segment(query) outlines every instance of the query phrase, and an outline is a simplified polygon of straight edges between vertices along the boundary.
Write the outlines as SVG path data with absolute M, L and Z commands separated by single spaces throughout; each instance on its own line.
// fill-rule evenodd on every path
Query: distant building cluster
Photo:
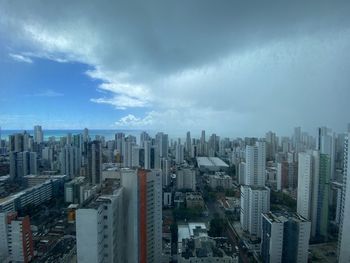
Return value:
M 350 262 L 350 239 L 346 232 L 350 227 L 350 201 L 349 178 L 350 152 L 349 148 L 350 130 L 338 134 L 325 127 L 318 127 L 316 137 L 302 131 L 300 127 L 295 128 L 292 136 L 278 136 L 273 132 L 268 132 L 264 138 L 222 138 L 215 134 L 207 136 L 203 130 L 198 138 L 192 138 L 189 131 L 182 138 L 171 138 L 165 132 L 158 132 L 152 135 L 146 132 L 139 132 L 139 137 L 120 131 L 113 133 L 112 139 L 99 135 L 92 136 L 91 130 L 85 129 L 81 132 L 70 132 L 64 137 L 46 136 L 41 126 L 37 125 L 31 132 L 14 132 L 5 139 L 0 137 L 0 262 L 7 262 L 76 262 L 170 262 L 272 262 L 309 262 L 314 259 L 330 257 L 341 262 Z M 330 247 L 326 254 L 324 246 Z

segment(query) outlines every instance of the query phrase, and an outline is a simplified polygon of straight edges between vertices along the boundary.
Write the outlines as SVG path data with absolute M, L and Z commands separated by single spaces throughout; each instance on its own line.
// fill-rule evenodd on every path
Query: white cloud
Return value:
M 16 54 L 10 53 L 9 56 L 16 61 L 19 62 L 29 63 L 29 64 L 33 63 L 32 59 L 30 57 L 24 56 L 20 54 Z
M 60 97 L 64 96 L 64 94 L 59 92 L 57 92 L 51 89 L 46 89 L 48 90 L 45 90 L 41 92 L 35 94 L 32 96 L 43 97 Z
M 95 103 L 102 104 L 108 104 L 113 106 L 117 109 L 121 109 L 124 110 L 128 108 L 135 107 L 146 107 L 148 106 L 147 103 L 141 100 L 127 96 L 121 95 L 119 96 L 117 95 L 111 98 L 94 98 L 90 99 L 90 101 Z
M 117 127 L 121 127 L 126 128 L 126 127 L 139 128 L 144 128 L 148 127 L 153 124 L 153 112 L 149 113 L 143 118 L 138 118 L 131 114 L 129 114 L 119 119 L 115 124 Z

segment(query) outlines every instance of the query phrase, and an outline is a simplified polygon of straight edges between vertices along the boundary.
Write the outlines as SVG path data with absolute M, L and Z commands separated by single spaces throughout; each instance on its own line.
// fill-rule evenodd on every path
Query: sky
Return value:
M 188 130 L 197 133 L 201 130 L 227 136 L 261 136 L 270 130 L 282 135 L 291 135 L 293 127 L 300 126 L 311 133 L 319 126 L 328 126 L 339 132 L 345 131 L 346 123 L 350 122 L 350 1 L 234 1 L 230 0 L 214 1 L 205 0 L 177 1 L 84 1 L 31 1 L 1 0 L 0 5 L 0 126 L 4 129 L 30 129 L 36 124 L 41 124 L 44 129 L 132 129 L 161 130 L 173 134 L 183 134 Z

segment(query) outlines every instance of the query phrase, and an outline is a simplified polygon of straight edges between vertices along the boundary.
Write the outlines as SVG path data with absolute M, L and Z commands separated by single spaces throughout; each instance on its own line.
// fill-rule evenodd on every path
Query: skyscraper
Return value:
M 256 235 L 254 236 L 260 237 L 261 233 L 261 214 L 266 213 L 270 211 L 270 189 L 267 187 L 241 185 L 241 213 L 240 220 L 243 230 L 248 231 L 252 235 Z
M 39 144 L 43 142 L 44 141 L 42 127 L 38 125 L 37 125 L 35 126 L 34 127 L 34 142 L 39 143 Z
M 34 152 L 23 151 L 25 152 L 11 152 L 10 155 L 10 176 L 13 180 L 18 181 L 22 181 L 23 177 L 23 176 L 27 175 L 32 174 L 34 175 L 38 173 L 37 170 L 37 154 Z
M 184 149 L 183 145 L 180 142 L 176 145 L 175 160 L 177 164 L 183 163 L 184 159 Z
M 268 160 L 275 160 L 275 155 L 277 151 L 278 141 L 275 133 L 274 133 L 270 131 L 266 134 L 265 139 L 266 137 L 266 156 Z
M 151 169 L 151 145 L 150 141 L 144 141 L 144 168 L 147 169 Z
M 168 147 L 169 143 L 168 138 L 168 134 L 164 134 L 163 132 L 160 132 L 156 134 L 156 145 L 158 149 L 159 157 L 163 158 L 167 158 L 168 156 Z
M 206 145 L 205 130 L 202 130 L 201 135 L 199 149 L 199 154 L 202 156 L 206 155 L 206 149 L 207 149 Z
M 66 174 L 69 178 L 72 178 L 79 175 L 80 173 L 80 164 L 81 166 L 79 155 L 79 150 L 77 147 L 69 145 L 65 145 L 67 146 L 63 147 L 59 155 L 60 165 L 60 170 L 62 174 Z
M 186 145 L 185 149 L 186 147 L 186 151 L 189 157 L 190 155 L 191 157 L 192 146 L 191 141 L 191 137 L 190 132 L 189 130 L 186 134 Z
M 255 146 L 246 145 L 246 156 L 245 183 L 246 185 L 265 186 L 265 175 L 266 159 L 266 155 L 265 142 L 263 141 L 257 141 Z
M 9 136 L 9 150 L 12 151 L 18 152 L 27 151 L 28 149 L 28 142 L 25 141 L 25 135 L 21 133 L 17 133 Z
M 262 233 L 261 254 L 263 262 L 270 263 L 286 262 L 291 263 L 306 263 L 308 260 L 308 252 L 311 223 L 300 215 L 292 213 L 276 214 L 270 212 L 262 215 Z
M 88 176 L 90 183 L 94 185 L 97 184 L 101 183 L 102 167 L 102 149 L 101 144 L 100 142 L 95 140 L 89 143 L 88 142 L 87 153 L 87 166 Z
M 144 143 L 145 141 L 149 141 L 151 138 L 147 132 L 143 131 L 142 133 L 141 131 L 140 138 L 140 146 L 143 147 L 144 147 Z
M 338 243 L 338 261 L 341 263 L 350 262 L 350 237 L 347 232 L 350 228 L 350 169 L 350 148 L 349 150 L 350 144 L 349 142 L 350 138 L 350 131 L 345 139 L 344 148 L 344 158 L 343 181 L 343 186 L 341 207 L 340 226 L 339 230 Z
M 125 190 L 125 199 L 124 204 L 126 225 L 126 238 L 125 243 L 127 244 L 125 262 L 131 263 L 161 262 L 162 242 L 162 175 L 160 170 L 148 170 L 141 169 L 137 170 L 126 170 L 122 171 L 121 183 Z
M 297 212 L 302 216 L 311 221 L 311 238 L 319 240 L 326 240 L 328 232 L 328 214 L 330 183 L 330 160 L 328 155 L 319 153 L 319 151 L 315 151 L 308 153 L 299 153 L 298 170 L 298 183 L 297 206 Z
M 335 165 L 335 139 L 333 134 L 329 134 L 332 130 L 326 127 L 321 127 L 323 128 L 318 128 L 318 132 L 317 149 L 318 150 L 323 154 L 327 154 L 329 157 L 330 161 L 330 165 L 331 179 L 334 179 Z
M 119 188 L 109 195 L 102 195 L 80 208 L 76 212 L 77 261 L 81 263 L 95 263 L 104 262 L 108 263 L 119 262 L 125 262 L 124 254 L 126 244 L 124 238 L 124 223 L 123 200 L 123 188 Z
M 8 256 L 11 262 L 24 262 L 26 263 L 30 261 L 34 258 L 34 254 L 32 234 L 30 226 L 30 221 L 29 216 L 22 217 L 18 217 L 16 212 L 2 212 L 0 215 L 0 255 L 4 255 Z

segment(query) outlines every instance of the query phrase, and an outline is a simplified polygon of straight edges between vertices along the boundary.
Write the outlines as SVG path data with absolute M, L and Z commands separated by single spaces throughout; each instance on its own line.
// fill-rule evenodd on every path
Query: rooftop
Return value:
M 197 157 L 197 162 L 198 166 L 218 167 L 229 167 L 226 163 L 219 158 L 217 157 Z

